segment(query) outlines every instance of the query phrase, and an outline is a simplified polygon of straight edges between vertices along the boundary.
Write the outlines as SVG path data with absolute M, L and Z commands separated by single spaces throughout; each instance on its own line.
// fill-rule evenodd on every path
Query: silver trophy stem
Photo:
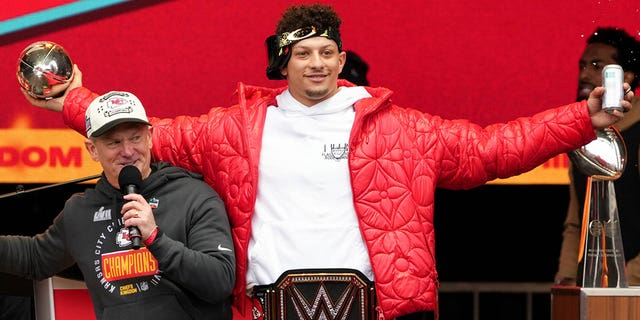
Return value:
M 586 227 L 584 246 L 584 261 L 582 265 L 582 287 L 589 288 L 627 288 L 628 284 L 625 269 L 625 261 L 619 222 L 614 184 L 611 180 L 605 181 L 591 178 L 591 188 L 590 205 L 588 219 L 582 222 Z
M 614 181 L 622 175 L 627 159 L 626 147 L 623 138 L 615 127 L 610 127 L 605 129 L 596 131 L 597 139 L 584 146 L 569 153 L 572 162 L 582 173 L 588 177 L 584 205 L 580 250 L 578 257 L 578 284 L 586 288 L 624 288 L 628 287 L 625 265 L 625 260 L 618 213 Z

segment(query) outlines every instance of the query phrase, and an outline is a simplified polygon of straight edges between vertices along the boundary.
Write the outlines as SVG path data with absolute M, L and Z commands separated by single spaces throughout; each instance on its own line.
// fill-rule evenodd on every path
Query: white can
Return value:
M 611 64 L 605 66 L 602 71 L 602 84 L 605 89 L 603 100 L 602 107 L 606 112 L 611 113 L 615 110 L 624 111 L 621 104 L 624 98 L 624 94 L 623 83 L 624 79 L 623 70 L 621 65 Z

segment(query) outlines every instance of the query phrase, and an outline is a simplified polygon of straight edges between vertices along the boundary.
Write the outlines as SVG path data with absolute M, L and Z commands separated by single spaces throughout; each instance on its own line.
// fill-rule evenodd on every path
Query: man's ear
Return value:
M 150 125 L 148 133 L 149 145 L 149 149 L 152 149 L 153 143 L 153 135 L 152 135 L 154 127 Z
M 347 55 L 346 51 L 343 51 L 339 53 L 339 61 L 340 65 L 339 69 L 339 73 L 342 73 L 344 67 L 346 63 L 346 55 Z
M 95 144 L 89 139 L 87 137 L 84 142 L 85 146 L 85 148 L 89 154 L 92 160 L 96 161 L 97 162 L 99 161 Z

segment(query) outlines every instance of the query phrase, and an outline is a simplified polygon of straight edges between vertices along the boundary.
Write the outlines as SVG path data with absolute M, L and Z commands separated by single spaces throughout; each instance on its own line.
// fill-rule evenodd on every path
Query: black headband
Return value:
M 286 78 L 281 74 L 281 70 L 285 67 L 289 60 L 291 55 L 291 46 L 297 42 L 311 37 L 318 36 L 325 37 L 335 41 L 338 46 L 338 50 L 342 52 L 342 44 L 340 38 L 339 32 L 329 27 L 321 32 L 319 32 L 315 26 L 300 28 L 290 32 L 286 32 L 279 35 L 277 34 L 270 36 L 266 39 L 266 44 L 269 63 L 266 71 L 268 79 L 275 80 L 280 80 Z

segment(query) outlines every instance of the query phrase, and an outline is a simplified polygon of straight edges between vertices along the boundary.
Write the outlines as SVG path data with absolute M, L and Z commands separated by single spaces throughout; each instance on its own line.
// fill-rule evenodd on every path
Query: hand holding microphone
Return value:
M 125 214 L 125 224 L 132 224 L 127 220 L 134 218 L 138 218 L 142 220 L 136 221 L 136 225 L 129 225 L 129 237 L 132 242 L 133 249 L 139 249 L 142 245 L 142 235 L 138 226 L 140 226 L 142 221 L 144 222 L 147 215 L 144 218 L 139 215 L 144 211 L 139 208 L 141 205 L 146 206 L 146 211 L 150 211 L 150 207 L 146 201 L 140 195 L 138 201 L 131 200 L 125 203 L 123 207 L 122 213 Z M 132 165 L 127 165 L 120 172 L 118 179 L 121 191 L 125 196 L 131 194 L 137 194 L 142 183 L 142 178 L 141 173 L 138 168 Z M 151 216 L 153 224 L 155 227 L 155 222 Z

